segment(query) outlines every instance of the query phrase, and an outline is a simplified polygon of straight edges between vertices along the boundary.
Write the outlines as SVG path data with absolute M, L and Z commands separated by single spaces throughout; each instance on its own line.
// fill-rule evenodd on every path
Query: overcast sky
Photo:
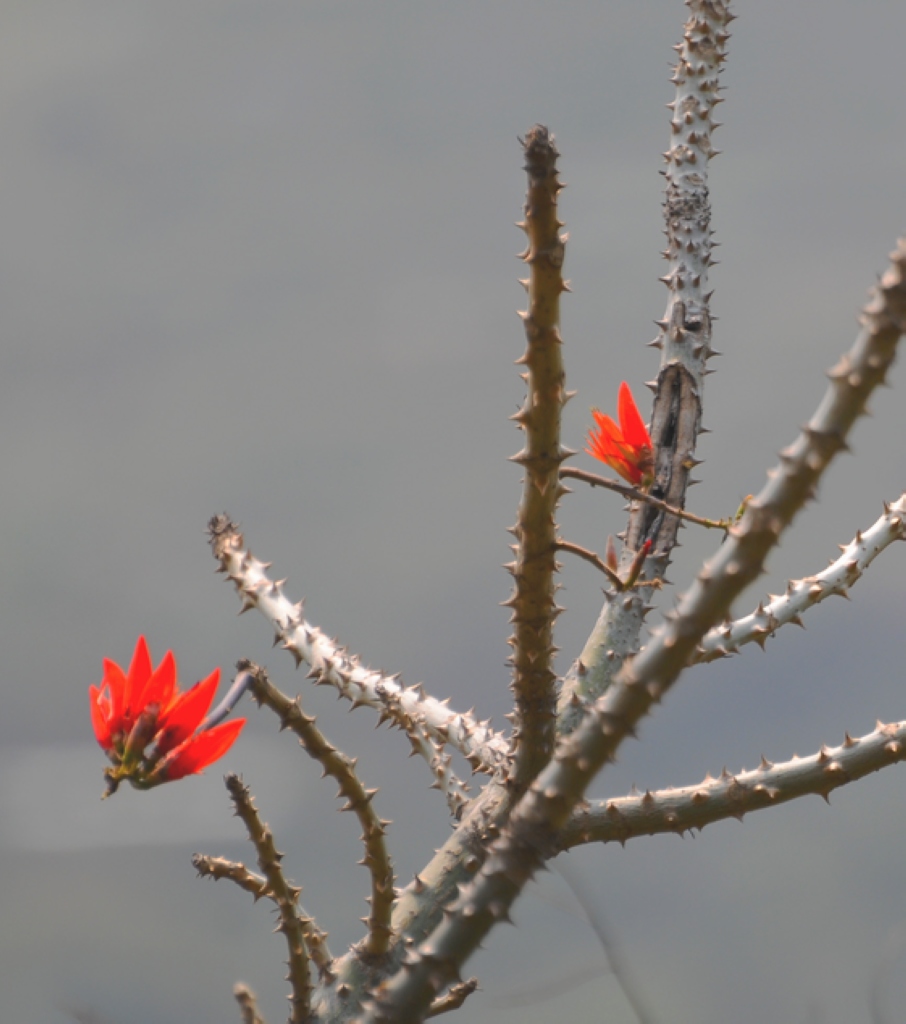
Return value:
M 641 393 L 658 366 L 648 342 L 663 311 L 660 154 L 668 143 L 669 65 L 686 10 L 677 0 L 428 4 L 270 0 L 8 0 L 0 14 L 0 301 L 4 315 L 0 409 L 4 502 L 0 748 L 0 1016 L 20 1024 L 64 1024 L 91 1012 L 103 1024 L 220 1024 L 238 1019 L 230 992 L 239 977 L 257 989 L 271 1024 L 284 1018 L 283 952 L 267 909 L 230 887 L 194 878 L 192 851 L 251 857 L 227 804 L 221 769 L 242 771 L 336 950 L 358 939 L 367 886 L 354 829 L 307 757 L 260 712 L 229 756 L 203 777 L 101 803 L 103 757 L 91 734 L 86 693 L 108 656 L 126 665 L 141 632 L 158 660 L 172 647 L 185 685 L 244 656 L 266 663 L 278 685 L 295 690 L 375 786 L 402 883 L 449 834 L 443 805 L 403 739 L 306 685 L 259 616 L 242 616 L 204 541 L 207 518 L 225 508 L 315 622 L 371 663 L 502 722 L 507 706 L 506 544 L 519 496 L 518 435 L 508 418 L 521 400 L 517 221 L 525 192 L 518 135 L 542 121 L 559 141 L 568 242 L 562 331 L 569 384 L 580 391 L 565 413 L 565 444 L 581 449 L 592 405 L 612 409 L 621 379 Z M 701 476 L 688 505 L 711 517 L 731 514 L 818 404 L 828 368 L 855 337 L 857 314 L 906 221 L 903 72 L 906 8 L 899 0 L 764 0 L 737 8 L 710 187 L 721 263 L 713 273 L 718 372 L 707 379 Z M 698 839 L 661 837 L 574 855 L 657 1020 L 846 1023 L 868 1019 L 869 996 L 902 1006 L 906 956 L 902 774 L 894 769 L 840 792 L 830 809 L 816 799 L 707 829 Z M 709 772 L 787 758 L 906 716 L 903 664 L 903 551 L 894 547 L 875 564 L 850 603 L 834 602 L 810 613 L 808 627 L 737 659 L 690 672 L 595 792 L 695 783 Z M 517 906 L 516 922 L 469 965 L 484 987 L 459 1015 L 462 1021 L 633 1020 L 606 973 L 551 1001 L 519 1005 L 518 994 L 557 994 L 577 967 L 592 973 L 603 957 L 589 926 L 568 912 L 569 890 L 553 876 Z M 903 488 L 906 409 L 900 365 L 809 509 L 771 560 L 769 580 L 739 603 L 742 613 L 789 577 L 818 571 Z M 565 670 L 597 616 L 601 583 L 586 564 L 566 565 L 558 639 Z M 624 523 L 618 498 L 578 490 L 563 503 L 563 534 L 598 550 Z M 715 539 L 686 530 L 670 576 L 682 590 Z

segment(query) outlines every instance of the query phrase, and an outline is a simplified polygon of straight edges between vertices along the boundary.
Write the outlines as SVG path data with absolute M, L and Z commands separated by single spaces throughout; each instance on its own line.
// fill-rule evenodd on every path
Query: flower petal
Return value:
M 133 695 L 133 714 L 139 714 L 149 703 L 155 703 L 163 710 L 172 702 L 177 695 L 177 672 L 175 658 L 172 651 L 167 651 L 161 663 L 145 682 L 142 692 Z
M 158 751 L 163 754 L 172 750 L 189 737 L 201 723 L 212 703 L 220 680 L 220 670 L 218 667 L 204 680 L 196 684 L 185 693 L 179 695 L 162 713 L 160 719 L 160 731 L 156 739 Z
M 618 399 L 618 412 L 622 435 L 627 445 L 637 448 L 651 447 L 651 438 L 640 414 L 629 385 L 625 381 L 620 384 Z
M 140 701 L 143 692 L 152 674 L 152 662 L 146 638 L 142 635 L 138 638 L 128 673 L 127 698 L 125 706 L 140 710 L 143 705 Z
M 112 736 L 109 698 L 103 694 L 100 687 L 91 684 L 89 690 L 91 721 L 98 742 L 105 751 L 112 748 Z
M 126 715 L 128 706 L 128 697 L 129 687 L 127 677 L 119 665 L 108 659 L 103 659 L 104 673 L 100 687 L 102 691 L 106 686 L 109 690 L 111 707 L 110 714 L 111 719 L 120 720 Z
M 245 719 L 234 719 L 216 726 L 187 740 L 161 761 L 155 773 L 161 775 L 161 781 L 172 781 L 190 774 L 198 773 L 225 754 L 234 743 L 245 723 Z
M 597 433 L 594 429 L 589 431 L 586 452 L 614 469 L 622 478 L 635 485 L 642 481 L 642 473 L 635 464 L 635 454 L 632 448 L 627 444 L 619 427 L 610 417 L 593 408 L 592 412 L 597 426 Z
M 618 426 L 610 417 L 596 409 L 592 409 L 592 414 L 596 422 L 597 430 L 593 428 L 589 430 L 587 439 L 588 443 L 587 452 L 602 461 L 607 462 L 611 454 L 618 452 L 617 443 L 622 436 Z

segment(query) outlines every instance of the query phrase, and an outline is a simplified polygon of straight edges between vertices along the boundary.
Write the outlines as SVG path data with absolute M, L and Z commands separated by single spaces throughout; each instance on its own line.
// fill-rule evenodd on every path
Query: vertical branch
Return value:
M 515 779 L 520 786 L 528 782 L 551 757 L 555 732 L 555 691 L 553 625 L 559 609 L 555 602 L 556 538 L 555 508 L 564 489 L 559 482 L 559 467 L 570 452 L 560 445 L 560 414 L 566 400 L 559 328 L 559 296 L 566 288 L 561 273 L 566 243 L 557 214 L 557 196 L 562 187 L 557 177 L 556 161 L 559 155 L 552 136 L 544 126 L 536 125 L 527 133 L 524 144 L 528 182 L 524 221 L 520 224 L 529 239 L 523 258 L 531 270 L 524 284 L 528 293 L 528 309 L 522 314 L 528 347 L 518 362 L 526 366 L 527 395 L 521 410 L 513 417 L 525 434 L 524 448 L 512 459 L 524 467 L 523 496 L 512 532 L 516 538 L 514 562 L 508 566 L 516 585 L 507 603 L 512 609 L 513 633 L 511 637 L 515 715 L 514 741 L 516 745 Z
M 674 99 L 667 105 L 671 112 L 671 145 L 664 155 L 666 163 L 665 230 L 667 245 L 664 255 L 669 269 L 662 279 L 670 292 L 660 335 L 652 344 L 662 349 L 661 370 L 677 361 L 691 373 L 696 391 L 701 389 L 706 360 L 712 356 L 708 274 L 712 259 L 708 178 L 709 160 L 717 154 L 710 137 L 717 126 L 713 119 L 714 107 L 721 102 L 718 77 L 725 59 L 729 25 L 733 18 L 727 0 L 687 0 L 691 15 L 685 25 L 683 42 L 674 47 L 679 55 L 672 79 L 675 89 Z
M 711 141 L 714 107 L 720 102 L 718 78 L 725 57 L 729 23 L 733 20 L 727 0 L 686 0 L 690 10 L 672 79 L 676 92 L 668 107 L 671 111 L 671 144 L 665 155 L 666 196 L 664 206 L 667 272 L 662 279 L 670 294 L 659 336 L 651 344 L 662 351 L 650 431 L 655 452 L 655 480 L 650 493 L 674 508 L 684 509 L 690 471 L 697 463 L 693 455 L 700 427 L 702 386 L 707 361 L 712 355 L 708 271 L 712 261 L 708 172 L 710 158 L 716 154 Z M 628 656 L 637 650 L 640 631 L 649 608 L 650 589 L 639 588 L 628 594 L 610 593 L 583 651 L 568 673 L 559 700 L 559 727 L 562 734 L 574 730 L 590 703 L 606 690 Z M 652 553 L 646 561 L 646 577 L 662 579 L 675 543 L 679 519 L 649 504 L 637 503 L 632 505 L 619 572 L 624 573 L 647 539 L 652 541 Z
M 257 812 L 248 789 L 237 774 L 229 774 L 225 779 L 228 792 L 256 850 L 259 863 L 280 914 L 278 930 L 284 933 L 289 952 L 289 978 L 292 986 L 290 1024 L 302 1024 L 309 1019 L 312 989 L 309 967 L 309 952 L 305 941 L 304 930 L 296 910 L 300 889 L 289 884 L 284 875 L 280 863 L 283 855 L 276 850 L 272 833 Z
M 365 853 L 361 863 L 367 867 L 371 876 L 370 914 L 366 921 L 368 932 L 364 952 L 370 957 L 379 957 L 387 952 L 391 935 L 390 921 L 394 900 L 394 873 L 384 838 L 388 822 L 379 818 L 371 804 L 377 789 L 366 789 L 356 774 L 354 761 L 332 746 L 315 723 L 315 717 L 304 715 L 299 700 L 290 699 L 271 683 L 265 670 L 250 662 L 240 662 L 240 668 L 252 674 L 251 691 L 255 700 L 271 709 L 278 716 L 282 728 L 291 730 L 311 757 L 319 762 L 325 775 L 331 776 L 338 784 L 339 794 L 347 801 L 342 809 L 354 812 L 360 822 Z

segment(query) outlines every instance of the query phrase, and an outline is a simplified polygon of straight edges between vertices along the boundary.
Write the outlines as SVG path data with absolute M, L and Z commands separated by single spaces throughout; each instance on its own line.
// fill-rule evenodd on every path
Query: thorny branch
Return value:
M 744 617 L 709 630 L 690 659 L 690 664 L 711 661 L 737 652 L 741 646 L 754 641 L 763 648 L 766 640 L 785 624 L 792 623 L 802 626 L 801 614 L 811 607 L 834 595 L 846 597 L 850 588 L 880 553 L 896 540 L 906 539 L 906 493 L 893 503 L 886 504 L 883 515 L 866 531 L 857 533 L 854 539 L 842 548 L 843 553 L 824 570 L 814 575 L 790 582 L 782 595 L 772 596 L 768 602 L 759 604 L 755 611 Z
M 518 363 L 525 366 L 526 399 L 513 418 L 525 434 L 524 448 L 511 459 L 524 468 L 523 494 L 513 532 L 515 560 L 507 567 L 514 579 L 514 589 L 506 603 L 512 610 L 513 633 L 511 637 L 515 720 L 513 738 L 516 750 L 513 784 L 524 787 L 550 758 L 555 738 L 555 688 L 553 628 L 559 610 L 555 600 L 556 507 L 563 490 L 559 482 L 560 463 L 572 453 L 560 445 L 561 411 L 567 399 L 559 323 L 559 299 L 566 286 L 561 275 L 566 243 L 557 214 L 557 196 L 562 187 L 557 176 L 557 151 L 552 134 L 542 125 L 534 125 L 523 142 L 528 185 L 522 227 L 529 243 L 522 257 L 529 267 L 529 278 L 523 282 L 528 294 L 528 307 L 523 316 L 527 346 Z
M 202 854 L 195 854 L 192 859 L 193 864 L 200 875 L 217 879 L 228 879 L 244 890 L 252 894 L 256 901 L 265 897 L 271 899 L 280 911 L 282 896 L 272 890 L 266 878 L 251 871 L 244 864 Z M 327 936 L 297 902 L 296 913 L 302 928 L 306 946 L 321 976 L 329 976 L 332 959 L 327 943 Z
M 240 1008 L 242 1024 L 265 1024 L 264 1018 L 259 1014 L 256 998 L 252 990 L 246 984 L 238 983 L 234 986 L 233 994 Z
M 649 433 L 655 449 L 655 479 L 647 494 L 665 503 L 659 509 L 649 501 L 632 504 L 619 572 L 622 578 L 647 539 L 652 542 L 652 554 L 646 559 L 645 576 L 649 579 L 663 579 L 675 543 L 680 520 L 669 509 L 683 509 L 700 427 L 702 394 L 707 361 L 712 357 L 709 272 L 713 249 L 708 176 L 713 154 L 714 109 L 721 102 L 719 77 L 729 37 L 728 27 L 733 18 L 726 0 L 689 0 L 690 11 L 672 80 L 676 90 L 671 104 L 670 145 L 664 156 L 666 188 L 664 210 L 667 272 L 662 279 L 668 290 L 668 301 L 658 337 L 650 344 L 662 351 Z M 625 596 L 609 592 L 588 641 L 564 679 L 558 703 L 558 734 L 567 735 L 578 726 L 591 703 L 605 692 L 621 670 L 625 660 L 639 650 L 641 630 L 650 608 L 650 590 L 640 588 Z
M 258 861 L 279 910 L 280 922 L 278 928 L 285 936 L 289 953 L 289 978 L 292 988 L 290 996 L 290 1024 L 304 1024 L 308 1018 L 311 1002 L 312 987 L 309 971 L 309 955 L 303 926 L 296 909 L 301 889 L 290 884 L 283 874 L 280 862 L 283 855 L 277 852 L 270 829 L 261 821 L 248 790 L 238 775 L 230 774 L 225 779 L 227 789 L 234 804 L 237 815 L 244 824 L 258 855 Z
M 379 957 L 386 953 L 391 935 L 390 919 L 394 900 L 394 874 L 384 838 L 388 822 L 379 818 L 371 805 L 377 789 L 366 789 L 359 779 L 355 769 L 355 762 L 332 746 L 317 726 L 315 718 L 304 714 L 298 699 L 291 700 L 271 683 L 264 669 L 248 661 L 239 663 L 239 669 L 252 673 L 251 694 L 257 702 L 270 708 L 278 717 L 282 728 L 291 730 L 309 755 L 320 763 L 325 775 L 331 776 L 338 783 L 339 793 L 346 801 L 342 809 L 354 812 L 361 824 L 365 855 L 362 862 L 371 874 L 371 912 L 367 920 L 368 933 L 364 950 L 369 957 Z
M 718 778 L 706 777 L 699 785 L 671 788 L 594 802 L 574 812 L 558 838 L 562 849 L 567 849 L 590 842 L 624 842 L 638 836 L 671 832 L 679 834 L 730 818 L 741 820 L 747 813 L 787 802 L 813 793 L 827 799 L 832 791 L 891 765 L 906 761 L 906 721 L 892 724 L 879 723 L 872 733 L 854 739 L 847 734 L 841 746 L 825 747 L 811 756 L 774 764 L 763 758 L 757 769 L 731 774 L 724 770 Z
M 256 607 L 276 629 L 276 641 L 292 654 L 298 664 L 304 662 L 311 667 L 310 675 L 318 684 L 331 685 L 355 706 L 368 706 L 378 711 L 382 720 L 390 721 L 404 730 L 435 771 L 442 788 L 465 794 L 464 786 L 441 762 L 436 762 L 437 744 L 449 744 L 465 756 L 475 770 L 491 773 L 506 773 L 510 760 L 508 742 L 485 722 L 479 722 L 471 714 L 454 712 L 445 703 L 428 696 L 418 687 L 402 687 L 397 678 L 367 668 L 302 616 L 302 603 L 293 604 L 283 595 L 282 582 L 272 581 L 266 574 L 270 564 L 261 562 L 245 549 L 242 534 L 226 515 L 216 515 L 208 523 L 210 542 L 221 569 L 234 584 L 243 602 L 242 612 Z M 430 755 L 423 743 L 425 735 L 433 741 Z
M 209 856 L 204 854 L 195 854 L 192 859 L 193 864 L 200 875 L 217 879 L 228 879 L 242 889 L 252 894 L 256 901 L 264 897 L 274 897 L 265 878 L 249 870 L 245 864 L 228 860 L 226 858 Z

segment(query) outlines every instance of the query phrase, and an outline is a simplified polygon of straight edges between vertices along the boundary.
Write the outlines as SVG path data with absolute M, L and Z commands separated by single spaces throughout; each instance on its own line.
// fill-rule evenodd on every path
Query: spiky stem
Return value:
M 371 805 L 377 789 L 366 789 L 356 774 L 354 761 L 331 745 L 317 726 L 315 718 L 304 714 L 298 699 L 292 700 L 273 685 L 264 669 L 250 662 L 241 662 L 240 669 L 251 673 L 250 692 L 257 702 L 270 708 L 278 716 L 282 728 L 293 732 L 309 755 L 319 762 L 325 775 L 331 776 L 338 784 L 339 794 L 347 801 L 341 809 L 354 812 L 360 823 L 365 852 L 362 862 L 369 870 L 371 877 L 371 911 L 366 921 L 368 932 L 365 944 L 365 954 L 370 958 L 379 958 L 387 952 L 391 935 L 390 921 L 394 899 L 394 874 L 384 838 L 388 822 L 379 818 Z
M 647 561 L 646 576 L 662 579 L 676 540 L 679 519 L 666 509 L 683 509 L 700 426 L 702 385 L 706 360 L 713 355 L 707 269 L 712 264 L 708 167 L 712 155 L 713 109 L 719 101 L 718 76 L 726 56 L 727 28 L 733 17 L 725 0 L 686 0 L 690 11 L 673 76 L 675 95 L 671 104 L 671 146 L 665 154 L 667 183 L 664 210 L 668 272 L 662 279 L 670 292 L 660 335 L 652 344 L 662 350 L 650 431 L 655 451 L 656 479 L 648 494 L 664 502 L 660 510 L 647 501 L 632 506 L 620 571 L 621 577 L 646 540 L 652 540 L 652 553 Z M 639 648 L 639 637 L 651 594 L 643 589 L 617 601 L 610 593 L 584 648 L 564 680 L 558 705 L 558 730 L 562 736 L 575 729 L 592 701 L 607 690 L 626 659 Z
M 243 535 L 227 515 L 217 515 L 209 523 L 210 544 L 221 569 L 234 584 L 242 601 L 242 612 L 255 607 L 270 621 L 276 632 L 276 641 L 292 654 L 297 664 L 307 663 L 317 683 L 332 686 L 355 706 L 368 706 L 378 711 L 382 720 L 388 720 L 402 728 L 431 765 L 437 753 L 435 745 L 426 750 L 422 741 L 424 736 L 450 745 L 464 755 L 476 771 L 505 774 L 510 762 L 508 744 L 503 737 L 470 714 L 454 712 L 444 703 L 426 695 L 419 687 L 403 688 L 395 676 L 388 676 L 366 667 L 303 617 L 301 603 L 293 604 L 284 596 L 282 582 L 272 581 L 267 573 L 268 564 L 258 560 L 245 548 Z M 449 772 L 442 782 L 453 792 L 464 785 Z
M 524 468 L 523 496 L 512 532 L 516 539 L 514 561 L 507 567 L 514 578 L 514 589 L 507 603 L 512 609 L 513 634 L 508 641 L 512 648 L 516 757 L 513 776 L 517 787 L 525 785 L 551 757 L 555 734 L 555 689 L 553 625 L 559 610 L 555 602 L 556 540 L 555 510 L 562 490 L 559 480 L 559 466 L 571 452 L 560 446 L 561 411 L 567 399 L 559 329 L 559 299 L 566 286 L 561 275 L 566 241 L 557 214 L 557 196 L 562 187 L 557 177 L 558 150 L 548 129 L 535 124 L 524 140 L 528 188 L 522 226 L 529 243 L 522 257 L 531 270 L 527 281 L 528 307 L 523 316 L 527 346 L 518 363 L 526 366 L 527 397 L 520 411 L 513 417 L 525 435 L 524 448 L 511 458 Z
M 766 556 L 809 496 L 834 455 L 845 446 L 846 437 L 873 389 L 882 383 L 895 354 L 896 343 L 906 327 L 906 242 L 904 238 L 864 312 L 863 329 L 851 350 L 831 372 L 831 385 L 813 417 L 793 445 L 781 454 L 781 463 L 714 557 L 706 564 L 668 622 L 637 657 L 626 663 L 615 681 L 571 734 L 562 740 L 554 758 L 538 776 L 512 812 L 500 838 L 492 846 L 473 883 L 465 887 L 443 921 L 376 996 L 363 1020 L 383 1024 L 421 1019 L 435 994 L 456 979 L 460 967 L 494 925 L 507 918 L 515 898 L 557 847 L 557 838 L 596 773 L 614 758 L 622 742 L 676 680 L 701 637 L 717 621 L 738 594 L 762 571 Z
M 709 162 L 717 153 L 712 144 L 714 107 L 721 102 L 718 76 L 725 59 L 729 25 L 733 18 L 726 0 L 687 0 L 691 15 L 684 27 L 684 40 L 675 47 L 678 57 L 672 80 L 677 91 L 668 106 L 672 114 L 670 123 L 671 145 L 664 155 L 666 186 L 665 214 L 668 271 L 662 279 L 670 292 L 660 336 L 652 345 L 662 348 L 661 369 L 677 361 L 691 373 L 696 391 L 700 393 L 707 359 L 712 355 L 708 279 L 712 258 L 708 177 Z
M 289 979 L 291 983 L 290 1006 L 290 1024 L 304 1024 L 308 1019 L 311 1001 L 312 988 L 309 970 L 309 951 L 306 944 L 304 930 L 296 909 L 300 889 L 287 881 L 280 865 L 282 855 L 276 849 L 271 831 L 261 819 L 254 805 L 249 791 L 237 774 L 230 774 L 224 779 L 237 814 L 244 824 L 257 853 L 259 866 L 263 872 L 280 914 L 279 930 L 283 932 L 288 948 Z
M 767 639 L 788 622 L 802 626 L 801 614 L 834 594 L 847 598 L 849 588 L 856 582 L 879 554 L 895 541 L 906 539 L 906 493 L 893 503 L 886 504 L 883 515 L 867 530 L 858 532 L 853 540 L 842 548 L 842 554 L 825 569 L 817 574 L 789 582 L 783 594 L 771 597 L 767 603 L 760 603 L 753 613 L 709 630 L 691 657 L 690 664 L 709 661 L 736 653 L 743 645 L 754 641 L 763 647 Z
M 199 875 L 216 879 L 228 879 L 244 890 L 252 894 L 256 901 L 261 898 L 267 898 L 273 901 L 280 910 L 280 897 L 272 891 L 266 878 L 249 870 L 245 864 L 202 854 L 195 854 L 192 859 L 194 865 Z M 317 926 L 313 919 L 297 901 L 296 906 L 296 914 L 302 927 L 305 944 L 317 968 L 322 979 L 330 979 L 333 959 L 327 944 L 327 934 Z
M 828 800 L 830 792 L 889 766 L 906 760 L 906 722 L 879 724 L 873 732 L 854 739 L 847 734 L 842 745 L 832 748 L 825 747 L 811 756 L 773 764 L 764 759 L 757 769 L 731 774 L 724 770 L 718 779 L 708 776 L 698 785 L 672 788 L 595 802 L 575 812 L 559 837 L 562 848 L 567 849 L 590 842 L 624 842 L 638 836 L 672 832 L 679 834 L 730 818 L 742 819 L 749 812 L 779 805 L 809 794 L 816 794 Z
M 192 860 L 193 865 L 201 876 L 216 879 L 228 879 L 245 891 L 251 893 L 256 901 L 264 897 L 273 897 L 267 881 L 263 876 L 252 872 L 244 863 L 231 861 L 225 858 L 211 856 L 203 854 L 194 854 Z
M 242 1024 L 265 1024 L 264 1018 L 259 1014 L 256 998 L 253 991 L 246 985 L 242 983 L 235 983 L 233 990 L 233 994 L 240 1008 Z

